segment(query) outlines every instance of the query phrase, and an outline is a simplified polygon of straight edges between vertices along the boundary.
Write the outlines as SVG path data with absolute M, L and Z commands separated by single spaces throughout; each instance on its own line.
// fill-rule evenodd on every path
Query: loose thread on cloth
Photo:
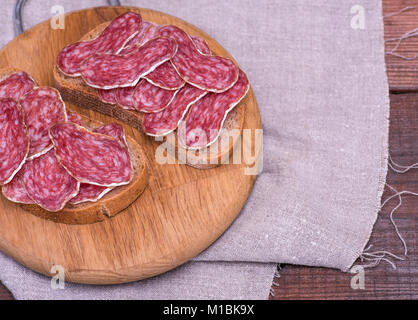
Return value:
M 372 245 L 371 245 L 363 251 L 359 258 L 363 262 L 365 261 L 370 263 L 362 265 L 364 268 L 368 268 L 375 267 L 380 264 L 380 262 L 384 261 L 388 263 L 396 270 L 396 264 L 388 258 L 392 257 L 396 260 L 404 262 L 405 258 L 394 254 L 388 251 L 383 250 L 372 252 L 367 252 L 371 249 Z M 393 217 L 395 212 L 402 206 L 402 195 L 408 194 L 418 196 L 418 193 L 407 191 L 403 191 L 399 192 L 394 188 L 386 183 L 386 186 L 392 190 L 395 194 L 386 199 L 381 205 L 381 209 L 391 200 L 397 197 L 399 198 L 399 202 L 397 206 L 392 209 L 390 215 L 390 220 L 395 229 L 395 231 L 402 244 L 404 248 L 404 256 L 406 257 L 408 253 L 407 245 L 399 230 L 397 225 Z
M 395 263 L 388 258 L 385 257 L 388 256 L 400 261 L 404 261 L 406 259 L 402 257 L 400 257 L 388 251 L 380 250 L 381 251 L 370 252 L 366 252 L 372 248 L 371 244 L 360 256 L 361 263 L 362 262 L 369 262 L 371 263 L 361 265 L 364 268 L 371 268 L 375 267 L 380 264 L 381 261 L 384 261 L 388 263 L 396 270 L 397 268 Z
M 408 6 L 396 12 L 388 14 L 383 16 L 383 19 L 394 16 L 398 15 L 404 12 L 409 10 L 414 9 L 417 7 L 415 6 Z
M 413 169 L 418 169 L 418 163 L 413 164 L 408 166 L 401 165 L 394 162 L 391 156 L 389 154 L 389 167 L 395 172 L 401 174 L 403 174 Z
M 415 29 L 408 31 L 405 33 L 400 37 L 387 39 L 384 43 L 389 42 L 397 41 L 396 45 L 389 51 L 385 54 L 390 55 L 406 60 L 410 60 L 410 61 L 414 60 L 418 58 L 418 54 L 415 55 L 410 57 L 404 56 L 396 52 L 401 44 L 403 40 L 417 36 L 418 36 L 418 28 L 415 28 Z M 383 16 L 383 19 L 401 14 L 406 11 L 417 8 L 415 7 L 417 6 L 408 6 L 396 12 Z
M 418 58 L 418 54 L 415 55 L 411 57 L 404 56 L 400 54 L 396 53 L 402 42 L 404 40 L 414 37 L 418 36 L 418 28 L 415 28 L 415 29 L 408 31 L 405 33 L 400 37 L 387 39 L 384 43 L 389 42 L 397 41 L 396 45 L 389 51 L 385 54 L 394 56 L 407 60 L 414 60 Z
M 273 286 L 278 288 L 279 284 L 276 280 L 276 278 L 280 278 L 280 271 L 282 268 L 281 269 L 281 264 L 278 264 L 274 274 L 272 285 L 270 289 L 270 296 L 275 297 L 276 295 Z
M 394 254 L 388 251 L 384 251 L 368 252 L 373 245 L 368 246 L 359 257 L 362 262 L 366 261 L 371 263 L 361 265 L 365 268 L 369 268 L 377 266 L 381 261 L 385 261 L 391 265 L 395 269 L 397 268 L 394 262 L 390 260 L 387 256 L 394 258 L 395 260 L 404 261 L 405 259 Z M 402 244 L 404 248 L 404 256 L 406 257 L 408 254 L 408 250 L 406 242 L 402 236 L 394 219 L 394 214 L 402 205 L 402 195 L 409 195 L 418 196 L 418 193 L 404 190 L 400 192 L 393 187 L 386 183 L 386 185 L 389 189 L 395 193 L 387 198 L 381 205 L 380 210 L 391 200 L 395 198 L 399 199 L 398 205 L 393 208 L 390 213 L 390 220 L 395 229 L 395 231 Z M 418 163 L 407 166 L 402 165 L 395 163 L 389 153 L 389 167 L 395 172 L 399 174 L 403 174 L 411 170 L 418 168 Z
M 395 222 L 393 216 L 396 211 L 402 204 L 402 195 L 409 195 L 418 196 L 418 193 L 404 190 L 404 191 L 399 192 L 394 188 L 390 185 L 386 184 L 391 190 L 395 192 L 395 194 L 386 199 L 382 205 L 382 207 L 392 199 L 396 197 L 399 197 L 399 204 L 393 209 L 392 210 L 390 215 L 390 219 L 395 228 L 396 232 L 404 247 L 404 255 L 407 256 L 408 252 L 407 246 L 405 241 L 401 235 Z

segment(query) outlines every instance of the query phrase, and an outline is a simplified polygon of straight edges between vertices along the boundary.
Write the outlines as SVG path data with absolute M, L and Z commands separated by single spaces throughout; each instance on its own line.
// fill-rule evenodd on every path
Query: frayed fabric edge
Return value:
M 382 140 L 381 165 L 378 184 L 378 189 L 375 208 L 374 211 L 373 223 L 371 223 L 370 228 L 364 242 L 364 245 L 361 246 L 361 251 L 355 253 L 349 261 L 351 261 L 348 265 L 340 270 L 344 272 L 348 272 L 353 266 L 357 260 L 364 252 L 366 247 L 370 240 L 371 235 L 378 218 L 379 214 L 381 210 L 381 203 L 386 183 L 387 175 L 388 171 L 389 155 L 389 139 L 390 117 L 390 106 L 389 87 L 387 79 L 387 67 L 385 61 L 385 50 L 383 45 L 382 52 L 382 56 L 381 58 L 384 65 L 384 69 L 386 77 L 386 97 L 386 110 L 383 121 L 386 126 L 385 135 Z M 383 17 L 382 15 L 381 23 L 381 27 L 383 31 Z M 384 37 L 382 33 L 383 40 L 382 38 L 384 44 Z
M 270 297 L 274 297 L 273 298 L 277 296 L 275 292 L 274 287 L 279 287 L 279 283 L 275 280 L 278 279 L 281 277 L 280 272 L 281 268 L 281 264 L 280 263 L 276 265 L 275 271 L 273 277 L 272 284 L 270 288 Z
M 393 208 L 390 213 L 390 220 L 395 230 L 396 234 L 403 245 L 404 249 L 403 257 L 396 255 L 389 251 L 383 250 L 373 252 L 369 252 L 373 245 L 369 245 L 360 255 L 359 258 L 361 262 L 365 262 L 366 263 L 358 266 L 365 268 L 372 268 L 377 266 L 383 261 L 384 261 L 391 265 L 393 269 L 397 269 L 396 263 L 392 260 L 398 261 L 402 261 L 406 260 L 408 253 L 408 248 L 406 242 L 401 234 L 393 217 L 394 213 L 402 206 L 402 195 L 411 195 L 418 196 L 418 193 L 407 191 L 403 191 L 399 192 L 394 188 L 386 183 L 387 187 L 392 190 L 395 194 L 389 197 L 382 203 L 380 207 L 381 209 L 391 200 L 397 197 L 400 199 L 398 205 Z
M 352 262 L 341 270 L 344 272 L 348 272 L 353 266 L 357 260 L 359 258 L 370 248 L 366 248 L 366 247 L 370 240 L 371 235 L 378 218 L 379 214 L 381 210 L 381 201 L 385 187 L 387 174 L 388 170 L 388 144 L 384 150 L 385 156 L 384 160 L 385 165 L 381 172 L 382 176 L 379 180 L 377 203 L 376 207 L 374 211 L 374 221 L 371 225 L 366 238 L 362 247 L 360 247 L 364 249 L 360 252 L 357 252 L 351 260 Z M 389 124 L 389 119 L 388 122 Z

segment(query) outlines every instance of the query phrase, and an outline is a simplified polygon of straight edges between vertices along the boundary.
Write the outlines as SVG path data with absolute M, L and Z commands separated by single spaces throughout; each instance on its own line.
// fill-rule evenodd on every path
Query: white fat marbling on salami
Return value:
M 23 184 L 30 198 L 37 204 L 48 211 L 54 212 L 59 211 L 65 206 L 67 202 L 77 194 L 79 189 L 79 182 L 68 174 L 58 161 L 54 153 L 54 150 L 51 150 L 45 154 L 26 163 L 23 169 Z
M 238 79 L 239 71 L 238 67 L 230 60 L 219 56 L 204 55 L 198 50 L 190 37 L 184 31 L 177 27 L 169 25 L 161 28 L 159 32 L 161 36 L 169 37 L 175 40 L 178 45 L 178 51 L 171 61 L 179 74 L 185 81 L 201 89 L 218 93 L 226 91 L 234 85 Z
M 156 86 L 169 90 L 177 90 L 183 86 L 184 82 L 173 67 L 169 61 L 166 62 L 144 77 L 150 82 Z M 137 44 L 143 45 L 144 44 L 158 36 L 158 33 L 161 26 L 150 23 L 150 26 L 144 34 L 144 36 Z
M 196 47 L 199 52 L 205 55 L 211 55 L 211 51 L 207 42 L 203 39 L 197 36 L 191 36 L 191 38 L 194 43 Z
M 163 64 L 150 73 L 146 76 L 144 78 L 154 85 L 167 90 L 177 90 L 184 86 L 185 83 L 174 68 L 172 64 L 168 61 Z
M 47 152 L 52 146 L 48 133 L 49 128 L 56 123 L 63 121 L 66 121 L 66 113 L 65 106 L 58 91 L 55 89 L 48 87 L 37 87 L 23 96 L 20 101 L 23 110 L 29 138 L 30 142 L 29 156 L 27 157 L 32 158 L 41 155 Z
M 68 202 L 74 205 L 87 202 L 95 202 L 101 199 L 105 195 L 114 188 L 111 188 L 100 186 L 90 184 L 82 183 L 79 190 L 78 194 Z M 112 137 L 116 139 L 123 145 L 127 148 L 128 147 L 123 127 L 118 124 L 114 123 L 110 123 L 95 129 L 94 132 L 104 134 Z
M 141 80 L 134 90 L 133 97 L 134 106 L 136 110 L 146 113 L 150 113 L 159 112 L 167 108 L 171 101 L 173 100 L 177 93 L 177 91 L 163 89 L 152 84 L 145 80 Z
M 145 35 L 151 31 L 149 29 L 154 27 L 155 25 L 152 23 L 147 21 L 143 21 L 141 28 L 137 34 L 124 46 L 126 47 L 137 44 L 143 44 L 145 40 L 146 40 Z M 123 53 L 123 50 L 120 52 Z
M 122 145 L 128 148 L 125 132 L 122 126 L 116 123 L 111 123 L 104 125 L 92 130 L 96 133 L 107 135 L 114 138 L 119 141 Z
M 179 126 L 179 140 L 180 144 L 187 148 L 200 149 L 208 146 L 217 140 L 228 112 L 232 110 L 246 95 L 249 89 L 249 83 L 247 77 L 244 72 L 240 71 L 239 79 L 233 87 L 224 93 L 209 93 L 190 107 L 183 124 Z
M 82 183 L 86 183 L 108 187 L 112 187 L 129 184 L 133 176 L 133 170 L 129 153 L 126 147 L 121 144 L 118 140 L 109 136 L 92 132 L 71 122 L 57 124 L 50 129 L 50 136 L 54 146 L 56 156 L 59 161 L 72 176 Z
M 21 169 L 14 177 L 10 182 L 2 187 L 2 192 L 5 197 L 9 200 L 16 203 L 30 204 L 34 204 L 35 203 L 29 196 L 24 187 L 23 182 L 23 169 Z
M 101 101 L 107 103 L 114 105 L 118 104 L 121 107 L 126 110 L 135 110 L 132 99 L 133 91 L 135 87 L 128 87 L 124 88 L 120 88 L 104 90 L 105 89 L 98 89 L 98 95 Z
M 127 88 L 103 89 L 97 89 L 100 100 L 113 105 L 117 104 L 126 110 L 135 110 L 133 107 L 132 95 L 133 93 L 134 87 L 125 87 Z M 151 24 L 147 22 L 142 23 L 143 28 L 127 45 L 119 54 L 129 54 L 133 52 L 137 49 L 136 45 L 139 45 L 144 36 L 144 33 L 148 27 L 149 28 Z
M 135 87 L 125 87 L 127 88 L 122 88 L 112 89 L 110 90 L 115 90 L 116 101 L 119 106 L 126 110 L 135 110 L 133 100 L 133 94 Z
M 158 37 L 158 33 L 161 26 L 153 23 L 147 22 L 150 24 L 149 26 L 144 33 L 144 35 L 140 42 L 138 43 L 142 45 L 155 38 Z
M 133 47 L 129 54 L 105 54 L 97 53 L 91 56 L 84 61 L 81 67 L 81 74 L 85 82 L 90 86 L 101 89 L 109 89 L 121 87 L 132 87 L 136 85 L 140 79 L 154 70 L 159 66 L 173 57 L 177 51 L 177 43 L 172 39 L 160 37 L 152 40 L 141 46 L 138 45 Z
M 114 105 L 117 103 L 116 98 L 116 94 L 115 96 L 116 89 L 111 89 L 107 90 L 101 89 L 97 89 L 99 99 L 103 102 L 106 103 Z
M 185 83 L 176 70 L 173 66 L 171 62 L 168 61 L 157 68 L 155 70 L 144 77 L 150 82 L 156 86 L 169 90 L 177 90 L 184 86 Z M 206 42 L 202 39 L 198 37 L 192 37 L 193 41 L 195 45 L 198 50 L 205 54 L 210 54 L 210 50 Z
M 82 183 L 81 182 L 79 191 L 77 195 L 71 199 L 69 201 L 70 204 L 75 205 L 82 203 L 91 202 L 95 202 L 99 200 L 113 189 L 114 188 L 109 188 L 90 184 Z
M 142 23 L 142 19 L 140 15 L 132 12 L 128 12 L 114 19 L 96 39 L 88 41 L 74 43 L 64 48 L 57 56 L 57 64 L 60 70 L 67 75 L 72 76 L 80 76 L 80 67 L 83 61 L 94 53 L 117 53 L 138 33 L 141 28 Z
M 85 126 L 84 122 L 81 116 L 78 114 L 74 112 L 69 112 L 67 109 L 67 121 L 77 124 L 81 126 Z
M 154 85 L 167 90 L 177 90 L 184 86 L 185 83 L 173 66 L 170 61 L 167 61 L 148 74 L 144 78 Z M 123 89 L 98 90 L 99 97 L 103 102 L 113 104 L 118 104 L 122 107 L 129 110 L 133 107 L 131 91 L 134 87 L 129 87 L 130 89 L 123 90 Z M 142 45 L 155 37 L 161 27 L 149 22 L 144 21 L 140 32 L 131 40 L 127 44 L 120 54 L 129 54 L 135 50 L 135 45 Z M 206 41 L 197 36 L 193 36 L 192 39 L 197 49 L 203 54 L 210 54 L 211 52 Z
M 27 157 L 29 150 L 29 140 L 27 130 L 24 121 L 24 116 L 21 108 L 17 102 L 9 97 L 5 99 L 0 99 L 0 185 L 6 184 L 12 180 L 14 176 L 20 169 L 23 165 Z
M 160 112 L 145 114 L 143 120 L 143 129 L 147 135 L 156 136 L 164 136 L 176 130 L 180 122 L 183 118 L 191 105 L 195 103 L 201 98 L 207 94 L 207 92 L 190 85 L 186 84 L 177 94 L 167 108 Z
M 29 91 L 33 89 L 36 84 L 34 80 L 25 72 L 18 72 L 7 76 L 3 79 L 0 79 L 0 98 L 11 98 L 18 101 L 21 97 Z

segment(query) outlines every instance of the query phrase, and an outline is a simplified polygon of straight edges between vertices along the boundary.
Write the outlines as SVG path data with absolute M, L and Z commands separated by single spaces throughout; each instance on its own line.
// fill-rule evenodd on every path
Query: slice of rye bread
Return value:
M 62 211 L 54 212 L 50 212 L 35 204 L 17 204 L 22 208 L 32 214 L 39 217 L 59 223 L 74 225 L 90 224 L 102 221 L 115 216 L 134 202 L 143 192 L 148 184 L 148 171 L 145 154 L 140 146 L 133 138 L 126 136 L 130 155 L 134 170 L 134 176 L 130 184 L 124 186 L 116 187 L 102 198 L 95 202 L 86 202 L 75 205 L 67 204 Z M 88 128 L 93 129 L 102 125 L 102 123 L 88 119 L 82 115 L 83 123 Z M 10 69 L 11 74 L 20 70 Z M 5 77 L 0 73 L 0 79 Z
M 79 106 L 93 110 L 115 118 L 143 132 L 142 124 L 143 114 L 139 112 L 124 109 L 118 105 L 114 105 L 101 101 L 97 94 L 97 90 L 85 84 L 81 77 L 70 77 L 61 72 L 56 64 L 53 69 L 53 74 L 56 86 L 61 93 L 63 99 Z M 221 137 L 218 140 L 217 148 L 213 147 L 198 151 L 190 150 L 186 150 L 177 144 L 177 139 L 168 139 L 168 141 L 175 141 L 175 146 L 177 153 L 187 154 L 186 160 L 186 164 L 198 169 L 208 169 L 216 167 L 229 160 L 230 155 L 234 152 L 234 147 L 239 140 L 239 135 L 230 139 Z M 241 133 L 244 125 L 245 111 L 245 99 L 228 114 L 224 124 L 223 129 L 228 130 L 237 130 Z M 106 22 L 96 27 L 80 39 L 80 41 L 87 41 L 96 38 L 106 27 L 111 22 Z M 155 139 L 151 136 L 150 139 Z

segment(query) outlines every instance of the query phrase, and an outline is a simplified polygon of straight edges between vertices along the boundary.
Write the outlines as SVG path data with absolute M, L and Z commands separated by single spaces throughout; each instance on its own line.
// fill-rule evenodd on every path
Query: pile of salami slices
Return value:
M 109 124 L 91 131 L 83 127 L 82 118 L 74 113 L 68 113 L 59 93 L 56 89 L 48 87 L 38 87 L 33 79 L 26 72 L 16 72 L 0 80 L 0 183 L 3 195 L 15 203 L 36 204 L 48 211 L 54 212 L 59 211 L 68 203 L 75 204 L 98 200 L 115 187 L 129 184 L 133 176 L 133 170 L 123 128 L 117 124 Z
M 189 35 L 178 27 L 170 25 L 162 26 L 145 21 L 137 13 L 129 12 L 114 19 L 94 40 L 74 43 L 64 48 L 57 57 L 57 66 L 62 73 L 71 77 L 81 77 L 87 85 L 97 89 L 100 99 L 106 103 L 119 105 L 123 108 L 144 113 L 143 124 L 144 131 L 151 136 L 164 136 L 176 130 L 181 122 L 186 124 L 181 132 L 180 141 L 184 147 L 196 149 L 204 148 L 216 141 L 227 115 L 246 95 L 249 89 L 249 83 L 246 76 L 231 60 L 211 54 L 211 50 L 203 39 Z

